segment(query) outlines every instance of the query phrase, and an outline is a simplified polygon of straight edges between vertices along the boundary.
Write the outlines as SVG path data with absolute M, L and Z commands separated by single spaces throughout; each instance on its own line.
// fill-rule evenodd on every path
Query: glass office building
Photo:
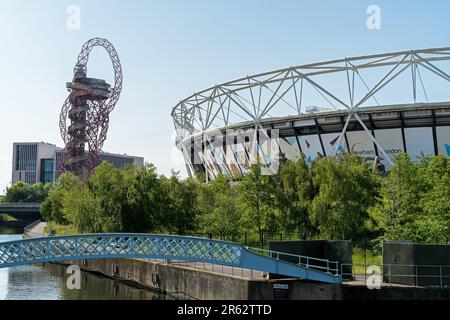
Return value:
M 56 170 L 58 161 L 61 161 L 62 149 L 55 145 L 43 142 L 31 142 L 27 143 L 13 143 L 13 150 L 12 183 L 20 181 L 31 184 L 42 182 L 43 184 L 55 181 L 58 176 Z M 138 168 L 144 164 L 144 158 L 126 155 L 107 153 L 100 153 L 100 159 L 111 163 L 114 167 L 121 168 L 127 165 L 133 165 Z
M 39 182 L 47 183 L 53 180 L 53 169 L 48 170 L 48 162 L 41 161 L 45 159 L 53 159 L 53 154 L 56 147 L 55 145 L 42 142 L 37 142 L 33 143 L 13 143 L 13 158 L 12 183 L 19 181 L 32 184 Z M 40 174 L 46 171 L 46 175 Z

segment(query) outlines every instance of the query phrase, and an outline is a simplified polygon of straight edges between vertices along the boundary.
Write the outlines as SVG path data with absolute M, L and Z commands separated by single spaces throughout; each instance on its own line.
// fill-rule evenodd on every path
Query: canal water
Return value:
M 59 265 L 47 263 L 24 266 L 20 266 L 9 268 L 0 268 L 0 300 L 39 300 L 43 299 L 48 300 L 161 300 L 172 299 L 172 297 L 165 295 L 146 289 L 126 284 L 122 282 L 96 274 L 81 271 L 81 290 L 69 290 L 66 284 L 67 279 L 70 275 L 66 273 L 66 267 Z M 13 228 L 8 228 L 0 226 L 0 242 L 18 240 L 22 239 L 22 235 L 23 229 Z

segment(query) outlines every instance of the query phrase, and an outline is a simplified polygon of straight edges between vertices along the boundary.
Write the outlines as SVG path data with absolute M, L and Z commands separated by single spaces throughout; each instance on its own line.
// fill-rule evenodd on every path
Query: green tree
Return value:
M 358 240 L 365 231 L 364 225 L 369 218 L 368 209 L 376 203 L 378 195 L 378 190 L 379 186 L 378 179 L 373 172 L 361 157 L 353 154 L 344 154 L 338 159 L 330 157 L 321 159 L 313 165 L 312 171 L 313 175 L 313 182 L 318 192 L 311 205 L 311 220 L 314 226 L 318 228 L 321 237 L 328 239 L 349 239 Z
M 42 183 L 33 184 L 33 185 L 25 183 L 19 181 L 14 184 L 9 188 L 7 190 L 4 199 L 3 197 L 3 202 L 15 202 L 36 203 L 40 203 L 44 201 L 48 195 L 50 188 L 50 184 L 43 185 Z
M 164 178 L 161 179 L 164 188 L 164 192 L 167 196 L 166 208 L 162 209 L 165 215 L 161 226 L 176 234 L 182 235 L 192 231 L 196 228 L 196 222 L 198 211 L 196 205 L 196 182 L 192 179 L 181 180 L 176 172 L 172 172 L 172 176 L 168 179 Z
M 409 154 L 401 154 L 395 160 L 395 162 L 387 178 L 383 180 L 382 186 L 380 192 L 382 201 L 372 210 L 374 216 L 384 233 L 384 238 L 390 240 L 403 240 L 415 238 L 412 236 L 416 232 L 414 224 L 418 217 L 422 215 L 423 210 L 422 205 L 421 196 L 425 186 L 424 182 L 424 178 L 420 173 L 420 167 L 410 159 Z
M 104 218 L 102 220 L 102 212 L 100 201 L 90 190 L 85 183 L 80 182 L 64 193 L 62 199 L 63 209 L 62 209 L 64 217 L 69 223 L 73 224 L 79 233 L 95 233 L 108 232 L 107 227 L 105 228 Z
M 398 240 L 410 240 L 415 242 L 435 244 L 448 242 L 450 227 L 450 161 L 443 156 L 425 157 L 418 163 L 412 163 L 404 154 L 397 162 L 392 174 L 393 179 L 399 176 L 400 171 L 403 175 L 409 174 L 401 180 L 402 192 L 398 192 L 395 186 L 387 185 L 384 193 L 387 200 L 398 206 L 385 206 L 381 212 L 383 218 L 386 238 Z
M 285 232 L 297 232 L 302 235 L 302 239 L 306 239 L 314 235 L 316 231 L 311 224 L 309 217 L 309 213 L 312 201 L 316 193 L 314 188 L 311 171 L 303 156 L 296 161 L 287 160 L 283 166 L 280 173 L 280 198 L 279 202 L 283 228 Z
M 432 158 L 427 164 L 428 165 L 422 167 L 419 173 L 423 176 L 426 192 L 424 194 L 423 207 L 426 214 L 442 218 L 442 220 L 450 222 L 450 159 L 446 158 L 442 155 L 439 155 Z
M 70 173 L 63 173 L 58 179 L 51 188 L 48 196 L 42 203 L 40 207 L 40 211 L 43 218 L 48 221 L 52 221 L 61 224 L 67 224 L 69 223 L 64 216 L 63 211 L 63 204 L 62 200 L 65 193 L 70 190 L 74 187 L 78 185 L 79 179 L 74 175 Z
M 85 188 L 88 188 L 93 198 L 98 204 L 100 210 L 95 212 L 98 214 L 97 220 L 101 222 L 101 228 L 103 232 L 118 232 L 123 229 L 121 224 L 123 213 L 123 208 L 125 204 L 126 198 L 127 185 L 126 185 L 123 172 L 107 162 L 103 162 L 96 168 L 94 173 L 87 183 Z M 84 194 L 88 196 L 89 192 Z
M 121 220 L 124 232 L 153 232 L 163 228 L 164 219 L 167 212 L 168 197 L 156 172 L 156 168 L 151 164 L 146 164 L 138 169 L 130 169 L 125 172 L 125 185 L 127 186 L 125 206 L 122 210 Z
M 239 193 L 234 183 L 230 181 L 222 175 L 207 184 L 197 184 L 197 196 L 198 200 L 196 205 L 201 213 L 200 220 L 200 225 L 203 232 L 221 236 L 221 238 L 235 241 L 240 237 L 242 230 L 241 220 L 242 216 L 239 204 Z
M 423 181 L 423 187 L 420 200 L 423 210 L 416 218 L 413 228 L 414 232 L 412 237 L 416 242 L 431 243 L 435 244 L 440 243 L 447 243 L 450 237 L 449 230 L 450 232 L 450 161 L 442 155 L 426 158 L 418 164 L 419 168 L 418 172 Z
M 279 220 L 277 208 L 277 187 L 276 178 L 272 175 L 263 175 L 261 171 L 262 166 L 259 160 L 256 163 L 252 164 L 249 171 L 242 179 L 238 186 L 238 190 L 240 195 L 240 200 L 243 206 L 244 214 L 241 220 L 248 229 L 255 226 L 259 234 L 261 244 L 262 242 L 263 238 L 262 231 L 276 232 L 279 228 Z

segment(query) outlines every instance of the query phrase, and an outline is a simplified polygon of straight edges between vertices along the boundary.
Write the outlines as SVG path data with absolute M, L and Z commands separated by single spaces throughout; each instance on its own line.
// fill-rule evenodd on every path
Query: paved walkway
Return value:
M 45 229 L 46 225 L 47 227 L 47 222 L 39 222 L 29 229 L 24 231 L 24 237 L 42 237 L 46 236 Z

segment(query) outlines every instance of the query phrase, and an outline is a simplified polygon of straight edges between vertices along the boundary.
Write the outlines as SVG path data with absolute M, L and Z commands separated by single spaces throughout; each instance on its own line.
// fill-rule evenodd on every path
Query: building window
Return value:
M 16 157 L 15 170 L 19 170 L 19 165 L 20 151 L 20 147 L 18 144 L 16 147 Z
M 32 184 L 36 183 L 36 172 L 34 171 L 27 172 L 29 171 L 25 172 L 25 183 Z
M 54 160 L 52 159 L 41 159 L 41 170 L 40 181 L 44 184 L 51 182 L 53 182 L 54 170 Z
M 29 171 L 36 170 L 37 152 L 37 145 L 35 144 L 32 144 L 28 145 L 17 145 L 16 148 L 16 162 L 15 164 L 16 170 L 25 170 Z

